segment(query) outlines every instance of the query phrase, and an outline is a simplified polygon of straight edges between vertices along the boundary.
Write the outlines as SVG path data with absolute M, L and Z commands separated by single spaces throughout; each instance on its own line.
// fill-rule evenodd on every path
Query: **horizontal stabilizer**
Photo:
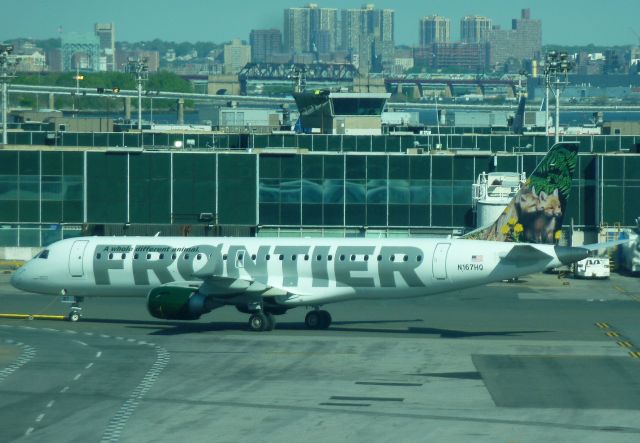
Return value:
M 622 240 L 617 240 L 601 243 L 594 244 L 584 245 L 582 247 L 589 250 L 590 251 L 594 251 L 612 248 L 616 246 L 630 242 L 630 239 L 620 239 Z
M 531 245 L 525 244 L 520 245 L 516 245 L 507 253 L 503 256 L 500 257 L 501 263 L 506 264 L 510 264 L 518 266 L 528 266 L 534 263 L 542 261 L 549 261 L 552 257 L 544 252 Z

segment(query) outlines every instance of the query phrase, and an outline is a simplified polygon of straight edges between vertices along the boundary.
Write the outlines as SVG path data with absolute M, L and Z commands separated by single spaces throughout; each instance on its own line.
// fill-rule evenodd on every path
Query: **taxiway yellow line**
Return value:
M 55 315 L 33 314 L 22 314 L 4 313 L 0 313 L 0 318 L 28 319 L 36 319 L 59 320 L 64 320 L 66 316 L 60 315 Z

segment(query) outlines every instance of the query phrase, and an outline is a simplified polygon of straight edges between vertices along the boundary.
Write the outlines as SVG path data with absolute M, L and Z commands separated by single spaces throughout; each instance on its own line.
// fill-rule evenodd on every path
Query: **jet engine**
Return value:
M 161 286 L 151 290 L 147 297 L 147 307 L 150 314 L 154 317 L 162 319 L 175 320 L 196 320 L 203 314 L 210 312 L 214 308 L 204 295 L 199 293 L 196 289 L 188 287 L 170 286 Z

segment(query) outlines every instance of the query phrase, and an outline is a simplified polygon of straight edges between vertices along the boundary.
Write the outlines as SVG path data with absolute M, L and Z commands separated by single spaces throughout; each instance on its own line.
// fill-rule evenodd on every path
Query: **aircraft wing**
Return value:
M 223 298 L 232 297 L 242 293 L 265 297 L 292 295 L 288 291 L 253 280 L 232 277 L 214 276 L 208 276 L 201 284 L 197 291 L 204 295 L 211 296 L 218 298 Z

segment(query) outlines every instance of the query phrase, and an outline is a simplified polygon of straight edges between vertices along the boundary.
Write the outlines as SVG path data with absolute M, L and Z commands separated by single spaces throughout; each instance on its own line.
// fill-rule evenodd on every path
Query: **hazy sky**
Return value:
M 176 41 L 205 41 L 222 42 L 237 38 L 248 40 L 250 29 L 283 28 L 283 8 L 303 6 L 310 2 L 289 0 L 182 0 L 178 1 L 158 0 L 38 0 L 20 1 L 0 0 L 0 40 L 18 37 L 44 38 L 57 37 L 60 27 L 65 31 L 92 32 L 94 22 L 116 22 L 116 40 L 132 41 L 151 40 L 155 38 Z M 449 17 L 452 22 L 452 40 L 459 39 L 459 19 L 465 15 L 486 15 L 503 28 L 510 28 L 512 18 L 519 18 L 521 8 L 530 7 L 532 18 L 543 20 L 543 43 L 615 45 L 637 44 L 639 39 L 633 31 L 640 35 L 640 0 L 610 0 L 606 1 L 582 0 L 456 0 L 439 1 L 419 0 L 381 0 L 375 1 L 326 0 L 314 2 L 321 7 L 349 8 L 359 7 L 365 3 L 373 3 L 379 8 L 390 8 L 396 10 L 396 44 L 416 45 L 418 41 L 418 21 L 420 16 L 437 14 Z

